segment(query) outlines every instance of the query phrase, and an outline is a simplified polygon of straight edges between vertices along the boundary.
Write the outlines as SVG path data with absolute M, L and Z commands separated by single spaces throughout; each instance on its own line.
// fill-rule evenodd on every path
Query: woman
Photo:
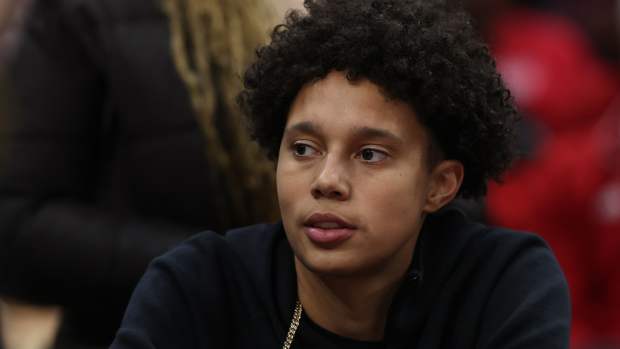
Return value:
M 16 109 L 3 123 L 2 163 L 0 169 L 0 295 L 38 304 L 60 304 L 65 310 L 58 347 L 109 346 L 133 288 L 150 260 L 200 229 L 221 229 L 276 218 L 272 169 L 249 140 L 233 98 L 240 87 L 239 74 L 257 45 L 263 42 L 271 20 L 263 1 L 254 0 L 180 0 L 152 1 L 44 0 L 36 2 L 25 26 L 24 38 L 10 66 Z
M 513 136 L 516 112 L 487 49 L 474 32 L 467 15 L 436 1 L 348 0 L 306 0 L 307 15 L 292 12 L 273 32 L 271 42 L 257 51 L 257 59 L 246 72 L 239 101 L 249 117 L 254 137 L 276 163 L 276 182 L 282 222 L 236 229 L 223 236 L 208 232 L 196 236 L 153 262 L 135 291 L 112 349 L 185 348 L 568 348 L 570 313 L 566 282 L 552 254 L 543 241 L 535 236 L 469 222 L 459 211 L 444 208 L 457 196 L 478 198 L 485 193 L 487 179 L 497 179 L 514 158 Z

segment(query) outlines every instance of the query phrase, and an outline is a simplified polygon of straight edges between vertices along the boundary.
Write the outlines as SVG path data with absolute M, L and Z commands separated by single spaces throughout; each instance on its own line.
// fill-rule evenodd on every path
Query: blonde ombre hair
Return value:
M 277 207 L 273 164 L 268 161 L 256 143 L 251 140 L 241 111 L 236 102 L 236 97 L 242 86 L 241 77 L 243 71 L 253 58 L 256 47 L 267 42 L 269 29 L 276 23 L 274 13 L 268 6 L 269 2 L 264 0 L 163 0 L 163 6 L 170 23 L 172 53 L 177 69 L 189 92 L 192 103 L 206 140 L 206 154 L 226 184 L 226 192 L 229 196 L 231 212 L 221 212 L 224 225 L 245 224 L 276 219 L 279 215 Z

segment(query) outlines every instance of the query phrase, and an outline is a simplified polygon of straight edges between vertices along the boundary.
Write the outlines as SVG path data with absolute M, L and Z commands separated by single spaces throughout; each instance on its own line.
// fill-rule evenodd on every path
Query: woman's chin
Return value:
M 360 264 L 358 259 L 351 256 L 347 256 L 342 253 L 336 253 L 336 251 L 319 251 L 303 254 L 302 256 L 296 255 L 296 262 L 298 268 L 301 267 L 319 276 L 342 277 L 348 277 L 360 274 L 365 268 Z

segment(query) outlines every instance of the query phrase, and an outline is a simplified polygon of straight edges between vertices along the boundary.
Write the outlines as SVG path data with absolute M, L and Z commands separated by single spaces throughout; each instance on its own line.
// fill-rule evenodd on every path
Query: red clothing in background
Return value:
M 544 125 L 548 129 L 554 131 L 574 130 L 591 124 L 602 114 L 617 91 L 618 82 L 617 75 L 598 58 L 584 36 L 573 23 L 563 17 L 527 10 L 518 10 L 499 18 L 491 28 L 489 40 L 500 71 L 521 110 Z
M 618 160 L 606 157 L 599 133 L 593 130 L 559 136 L 545 143 L 534 159 L 518 164 L 506 178 L 503 185 L 492 185 L 489 189 L 488 202 L 488 214 L 492 222 L 514 228 L 536 232 L 546 239 L 556 254 L 569 282 L 573 307 L 573 343 L 580 344 L 620 335 L 620 310 L 618 299 L 620 292 L 620 277 L 618 266 L 620 251 L 620 171 L 612 169 L 610 165 Z
M 488 196 L 488 217 L 492 223 L 538 233 L 549 242 L 566 274 L 571 291 L 573 310 L 572 348 L 605 340 L 614 340 L 620 344 L 620 225 L 620 151 L 620 107 L 611 107 L 612 100 L 618 92 L 618 76 L 598 59 L 584 37 L 572 23 L 560 17 L 520 9 L 499 19 L 492 28 L 490 42 L 503 76 L 514 95 L 519 108 L 545 131 L 538 147 L 530 159 L 518 163 L 506 176 L 504 185 L 490 185 Z

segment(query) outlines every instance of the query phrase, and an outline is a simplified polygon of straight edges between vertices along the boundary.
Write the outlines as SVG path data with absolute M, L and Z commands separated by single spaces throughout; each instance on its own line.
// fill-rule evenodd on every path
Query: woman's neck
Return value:
M 297 273 L 298 296 L 305 313 L 317 324 L 327 330 L 338 335 L 358 340 L 371 341 L 378 341 L 383 339 L 389 308 L 409 265 L 405 264 L 391 270 L 385 270 L 377 275 L 354 277 L 347 277 L 319 275 L 306 268 L 300 260 L 295 257 L 295 266 Z

